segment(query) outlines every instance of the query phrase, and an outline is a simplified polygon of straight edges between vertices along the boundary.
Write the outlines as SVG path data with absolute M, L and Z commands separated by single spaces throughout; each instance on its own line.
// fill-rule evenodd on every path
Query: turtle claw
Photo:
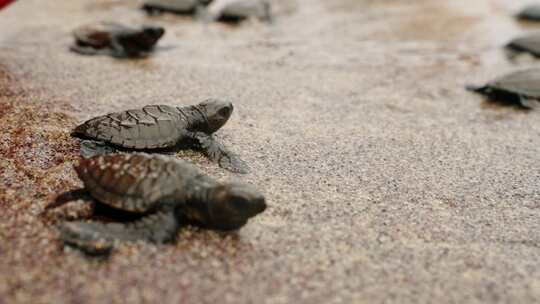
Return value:
M 220 167 L 221 167 L 229 171 L 236 173 L 245 174 L 249 172 L 249 169 L 246 163 L 236 155 L 231 153 L 222 156 L 218 163 L 219 163 Z
M 211 160 L 218 163 L 221 167 L 232 172 L 236 173 L 240 173 L 244 174 L 249 172 L 248 167 L 244 161 L 240 159 L 237 155 L 227 149 L 213 137 L 207 134 L 200 132 L 196 132 L 194 133 L 186 135 L 197 141 L 199 146 L 210 159 Z

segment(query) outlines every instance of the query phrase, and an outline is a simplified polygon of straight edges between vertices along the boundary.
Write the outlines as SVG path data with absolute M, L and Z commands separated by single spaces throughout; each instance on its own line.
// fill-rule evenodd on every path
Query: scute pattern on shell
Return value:
M 113 113 L 97 117 L 87 121 L 75 129 L 75 133 L 80 135 L 105 141 L 121 147 L 139 149 L 149 149 L 162 148 L 174 146 L 180 136 L 180 132 L 187 124 L 184 118 L 177 108 L 164 105 L 150 105 L 142 108 Z
M 107 157 L 99 156 L 83 160 L 74 168 L 92 196 L 104 203 L 116 208 L 128 211 L 141 213 L 151 210 L 157 202 L 173 195 L 177 188 L 178 177 L 176 172 L 177 166 L 175 159 L 158 156 L 150 158 L 140 154 L 118 154 Z

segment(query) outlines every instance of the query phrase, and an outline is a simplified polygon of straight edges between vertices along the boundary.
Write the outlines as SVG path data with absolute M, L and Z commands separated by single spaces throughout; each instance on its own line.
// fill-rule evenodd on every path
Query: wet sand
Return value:
M 148 18 L 137 10 L 138 1 L 50 1 L 24 0 L 0 12 L 0 238 L 0 303 L 326 303 L 532 303 L 540 300 L 540 112 L 493 105 L 462 89 L 468 83 L 481 83 L 513 69 L 538 65 L 540 61 L 509 62 L 499 47 L 516 36 L 540 27 L 514 21 L 512 15 L 528 1 L 451 0 L 385 1 L 365 0 L 275 0 L 276 23 L 269 27 L 255 22 L 234 26 L 219 24 L 206 25 L 171 15 Z M 251 174 L 231 175 L 195 152 L 178 153 L 220 180 L 236 179 L 254 184 L 265 193 L 270 208 L 237 233 L 225 234 L 189 228 L 180 231 L 176 244 L 159 246 L 144 243 L 124 244 L 107 260 L 91 259 L 58 243 L 55 224 L 65 219 L 85 218 L 90 209 L 76 203 L 44 215 L 42 210 L 58 193 L 81 185 L 71 167 L 77 159 L 78 141 L 68 136 L 74 125 L 98 114 L 151 104 L 189 105 L 211 97 L 229 98 L 235 103 L 235 114 L 217 136 L 251 166 Z M 168 28 L 157 52 L 150 59 L 131 61 L 100 57 L 83 57 L 69 52 L 70 31 L 79 25 L 104 19 L 129 23 L 152 22 Z

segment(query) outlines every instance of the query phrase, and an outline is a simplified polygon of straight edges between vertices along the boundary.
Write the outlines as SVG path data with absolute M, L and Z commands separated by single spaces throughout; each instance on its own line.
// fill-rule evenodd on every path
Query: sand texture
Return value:
M 540 65 L 540 61 L 528 60 L 509 61 L 500 47 L 509 40 L 540 27 L 514 21 L 513 14 L 529 1 L 501 0 L 274 0 L 275 23 L 270 26 L 253 21 L 236 26 L 219 23 L 205 25 L 189 18 L 170 15 L 148 18 L 138 10 L 139 2 L 123 0 L 23 0 L 0 12 L 0 303 L 434 303 L 539 303 L 540 299 L 540 112 L 490 104 L 479 96 L 463 90 L 466 84 L 479 84 L 515 69 Z M 72 167 L 78 158 L 79 141 L 69 137 L 70 130 L 80 122 L 97 115 L 151 104 L 190 105 L 212 97 L 232 99 L 236 108 L 231 119 L 216 136 L 248 163 L 252 171 L 246 175 L 230 174 L 195 151 L 177 153 L 220 180 L 240 180 L 254 185 L 264 193 L 270 207 L 237 233 L 224 234 L 192 228 L 182 229 L 175 244 L 159 246 L 144 243 L 124 244 L 107 260 L 91 259 L 59 243 L 55 225 L 63 220 L 86 218 L 90 208 L 77 202 L 43 215 L 43 209 L 59 193 L 81 185 Z M 153 57 L 142 60 L 119 60 L 104 56 L 86 57 L 69 52 L 72 29 L 88 23 L 112 20 L 128 24 L 155 23 L 168 29 Z

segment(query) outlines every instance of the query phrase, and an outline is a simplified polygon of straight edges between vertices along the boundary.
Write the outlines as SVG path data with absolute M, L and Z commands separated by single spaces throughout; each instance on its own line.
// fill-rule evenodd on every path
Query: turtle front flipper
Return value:
M 232 172 L 239 173 L 248 173 L 249 171 L 247 164 L 234 153 L 225 148 L 224 145 L 217 141 L 216 141 L 214 137 L 205 133 L 199 132 L 189 134 L 189 137 L 195 140 L 197 148 L 203 151 L 212 161 L 216 162 L 223 168 Z
M 116 153 L 119 151 L 113 147 L 102 141 L 85 140 L 81 142 L 80 147 L 80 155 L 84 158 L 89 158 L 98 155 L 104 155 L 109 154 Z
M 109 254 L 117 241 L 136 241 L 141 240 L 159 244 L 174 240 L 177 231 L 179 227 L 179 223 L 173 211 L 160 211 L 143 217 L 137 221 L 124 223 L 75 222 L 64 223 L 60 229 L 60 237 L 63 242 L 79 249 L 88 254 L 94 255 Z

